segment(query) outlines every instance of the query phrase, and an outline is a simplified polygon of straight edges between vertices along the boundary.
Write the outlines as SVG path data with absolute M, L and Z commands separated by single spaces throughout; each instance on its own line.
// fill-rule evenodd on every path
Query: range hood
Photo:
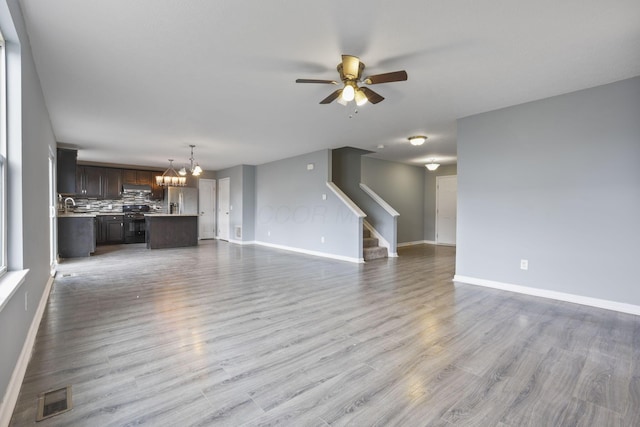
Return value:
M 134 193 L 138 194 L 142 193 L 143 194 L 147 194 L 152 192 L 151 186 L 149 185 L 126 184 L 123 184 L 122 189 L 123 194 L 129 194 Z

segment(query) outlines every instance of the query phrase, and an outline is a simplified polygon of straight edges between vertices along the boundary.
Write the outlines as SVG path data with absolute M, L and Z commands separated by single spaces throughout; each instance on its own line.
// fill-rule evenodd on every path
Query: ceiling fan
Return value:
M 369 102 L 376 104 L 385 99 L 382 96 L 367 87 L 359 87 L 358 84 L 363 84 L 370 85 L 400 81 L 406 81 L 408 77 L 405 70 L 373 75 L 362 79 L 362 75 L 365 65 L 358 57 L 350 55 L 342 55 L 342 62 L 337 65 L 337 70 L 344 85 L 343 88 L 336 90 L 320 102 L 320 104 L 328 104 L 337 99 L 340 104 L 345 105 L 354 99 L 358 107 Z M 295 83 L 314 83 L 339 85 L 339 81 L 331 80 L 309 79 L 297 79 Z

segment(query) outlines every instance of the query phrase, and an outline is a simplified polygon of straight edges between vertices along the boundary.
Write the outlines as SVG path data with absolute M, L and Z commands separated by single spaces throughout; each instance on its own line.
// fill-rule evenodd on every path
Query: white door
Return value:
M 440 176 L 436 177 L 437 192 L 436 197 L 436 244 L 455 245 L 456 241 L 457 196 L 457 175 L 450 176 Z
M 216 234 L 215 229 L 215 201 L 216 181 L 209 179 L 200 179 L 198 184 L 199 192 L 199 223 L 199 239 L 214 239 Z
M 218 181 L 218 230 L 217 235 L 219 239 L 225 240 L 229 241 L 230 205 L 230 178 L 223 178 Z

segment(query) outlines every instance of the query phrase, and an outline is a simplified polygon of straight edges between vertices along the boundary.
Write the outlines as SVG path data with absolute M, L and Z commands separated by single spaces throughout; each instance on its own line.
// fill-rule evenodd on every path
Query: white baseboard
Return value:
M 623 303 L 595 298 L 536 288 L 471 277 L 458 275 L 454 275 L 453 281 L 458 282 L 508 291 L 567 302 L 605 309 L 629 314 L 640 315 L 640 306 Z
M 427 240 L 421 240 L 419 241 L 415 241 L 399 243 L 398 242 L 397 247 L 401 247 L 417 245 L 424 244 L 431 244 L 435 245 L 436 243 L 435 241 Z
M 39 326 L 45 309 L 54 279 L 53 277 L 49 277 L 37 308 L 33 318 L 21 352 L 11 377 L 5 394 L 0 405 L 0 426 L 8 426 L 15 406 L 18 398 L 20 389 L 30 360 Z
M 237 244 L 244 245 L 256 244 L 258 242 L 254 241 L 243 241 L 231 239 L 229 239 L 228 242 L 231 243 Z
M 310 255 L 317 256 L 339 260 L 344 261 L 356 263 L 364 263 L 364 258 L 357 258 L 349 257 L 327 253 L 324 252 L 314 251 L 298 248 L 281 245 L 259 241 L 254 241 L 250 242 L 257 245 L 290 251 Z

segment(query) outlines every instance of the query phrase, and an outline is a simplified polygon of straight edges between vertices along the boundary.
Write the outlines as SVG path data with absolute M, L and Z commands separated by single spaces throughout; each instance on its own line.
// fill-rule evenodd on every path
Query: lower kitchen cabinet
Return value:
M 119 244 L 124 243 L 124 234 L 123 215 L 102 215 L 98 217 L 98 223 L 97 244 Z

